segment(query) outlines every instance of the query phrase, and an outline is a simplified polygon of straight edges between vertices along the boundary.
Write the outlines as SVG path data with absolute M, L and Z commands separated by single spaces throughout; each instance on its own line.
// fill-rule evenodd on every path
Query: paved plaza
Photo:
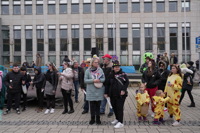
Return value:
M 149 122 L 137 122 L 136 109 L 135 93 L 136 87 L 129 87 L 128 92 L 129 90 L 129 96 L 128 96 L 125 104 L 124 119 L 124 124 L 125 124 L 124 128 L 118 129 L 114 129 L 110 122 L 114 120 L 114 116 L 110 118 L 107 117 L 108 111 L 108 106 L 106 110 L 106 115 L 101 116 L 102 125 L 89 125 L 90 113 L 82 115 L 83 95 L 82 91 L 79 93 L 80 95 L 79 103 L 74 103 L 75 113 L 63 115 L 62 112 L 63 111 L 62 107 L 57 107 L 54 114 L 50 114 L 46 115 L 43 113 L 37 113 L 34 108 L 37 108 L 32 106 L 27 108 L 27 110 L 19 115 L 12 111 L 9 115 L 3 116 L 0 122 L 0 132 L 5 133 L 47 133 L 45 132 L 52 133 L 87 133 L 121 133 L 161 133 L 159 132 L 165 133 L 169 132 L 174 133 L 200 133 L 200 100 L 199 102 L 200 96 L 200 87 L 195 87 L 192 92 L 196 103 L 196 108 L 190 108 L 186 107 L 191 103 L 187 94 L 186 94 L 181 105 L 182 117 L 181 126 L 177 127 L 171 127 L 172 120 L 167 120 L 168 116 L 167 112 L 165 116 L 166 122 L 158 126 L 153 125 L 152 122 L 153 119 L 148 115 Z

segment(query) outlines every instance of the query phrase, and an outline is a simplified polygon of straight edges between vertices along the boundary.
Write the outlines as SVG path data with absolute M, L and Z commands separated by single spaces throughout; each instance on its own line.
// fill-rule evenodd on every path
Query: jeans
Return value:
M 43 92 L 41 88 L 36 88 L 37 97 L 38 103 L 39 108 L 43 108 L 44 94 L 44 90 Z
M 105 109 L 107 102 L 106 98 L 104 98 L 101 102 L 100 111 L 101 113 L 105 113 Z M 113 109 L 110 108 L 110 112 L 108 113 L 113 113 Z
M 74 81 L 75 93 L 75 100 L 78 100 L 79 87 L 79 81 Z
M 65 111 L 68 111 L 68 103 L 70 107 L 70 110 L 74 110 L 73 105 L 73 103 L 71 97 L 71 90 L 68 91 L 61 88 L 62 94 L 63 95 L 64 107 Z
M 86 99 L 86 95 L 84 93 L 84 103 L 83 107 L 84 111 L 88 112 L 89 110 L 89 103 Z
M 55 107 L 55 95 L 50 95 L 46 94 L 47 105 L 47 109 L 50 109 L 50 107 L 54 109 Z
M 20 92 L 16 92 L 12 93 L 14 92 L 9 92 L 7 95 L 7 101 L 8 99 L 7 104 L 7 109 L 10 110 L 12 106 L 12 100 L 15 99 L 15 109 L 17 109 L 18 108 L 19 110 L 20 98 L 21 93 Z

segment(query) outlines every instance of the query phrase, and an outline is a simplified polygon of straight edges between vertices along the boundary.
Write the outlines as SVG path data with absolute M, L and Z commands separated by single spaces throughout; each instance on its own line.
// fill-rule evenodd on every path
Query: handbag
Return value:
M 94 86 L 97 88 L 102 88 L 103 84 L 104 83 L 94 83 Z
M 22 85 L 22 90 L 24 94 L 27 94 L 27 89 L 26 85 Z

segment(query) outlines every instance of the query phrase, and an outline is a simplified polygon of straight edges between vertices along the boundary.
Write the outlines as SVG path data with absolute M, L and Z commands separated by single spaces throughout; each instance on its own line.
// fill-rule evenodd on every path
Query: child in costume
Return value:
M 181 124 L 179 123 L 181 119 L 181 112 L 179 102 L 181 95 L 182 83 L 183 83 L 181 69 L 176 65 L 172 65 L 171 73 L 170 73 L 168 78 L 167 81 L 165 88 L 165 92 L 167 93 L 167 96 L 171 97 L 167 104 L 168 111 L 171 119 L 172 117 L 173 119 L 173 114 L 175 117 L 175 122 L 171 125 L 173 126 L 177 126 Z
M 184 63 L 180 65 L 181 72 L 184 74 L 188 73 L 191 74 L 191 75 L 187 77 L 187 84 L 191 85 L 192 81 L 192 77 L 193 71 L 187 68 L 186 64 Z
M 154 119 L 153 123 L 156 124 L 160 124 L 161 121 L 163 123 L 164 122 L 163 117 L 164 119 L 164 111 L 165 103 L 170 100 L 170 97 L 164 98 L 165 96 L 164 92 L 161 90 L 157 90 L 156 92 L 156 96 L 153 96 L 153 103 L 155 107 L 154 113 L 155 113 Z
M 147 121 L 146 115 L 148 114 L 142 114 L 141 110 L 142 106 L 149 106 L 150 98 L 147 91 L 146 90 L 145 91 L 146 87 L 144 84 L 140 84 L 139 90 L 136 91 L 137 94 L 136 95 L 137 107 L 137 111 L 138 121 L 141 121 L 143 117 L 144 122 L 145 121 Z M 148 107 L 147 110 L 148 112 Z

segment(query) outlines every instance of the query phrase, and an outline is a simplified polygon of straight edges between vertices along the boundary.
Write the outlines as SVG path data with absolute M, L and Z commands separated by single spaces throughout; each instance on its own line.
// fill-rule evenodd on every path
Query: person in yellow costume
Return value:
M 145 91 L 146 87 L 144 84 L 140 84 L 139 90 L 137 90 L 136 95 L 137 107 L 137 111 L 138 121 L 141 121 L 143 116 L 143 120 L 146 121 L 147 121 L 146 114 L 142 114 L 141 110 L 142 106 L 148 106 L 150 101 L 150 98 L 147 91 L 146 90 Z M 148 107 L 147 110 L 148 112 Z
M 164 122 L 163 117 L 164 119 L 164 111 L 165 103 L 169 101 L 170 99 L 170 97 L 163 98 L 165 97 L 165 96 L 164 92 L 161 90 L 157 90 L 156 92 L 156 96 L 153 96 L 153 103 L 155 107 L 154 113 L 155 113 L 154 119 L 153 123 L 155 124 L 159 124 Z
M 179 104 L 179 102 L 181 94 L 182 83 L 183 83 L 181 70 L 178 65 L 172 65 L 171 73 L 170 73 L 168 78 L 167 81 L 165 88 L 165 92 L 168 94 L 166 95 L 172 98 L 168 101 L 167 106 L 170 117 L 171 118 L 173 118 L 173 114 L 175 117 L 175 121 L 172 125 L 172 126 L 176 126 L 180 125 L 181 116 L 181 112 Z

